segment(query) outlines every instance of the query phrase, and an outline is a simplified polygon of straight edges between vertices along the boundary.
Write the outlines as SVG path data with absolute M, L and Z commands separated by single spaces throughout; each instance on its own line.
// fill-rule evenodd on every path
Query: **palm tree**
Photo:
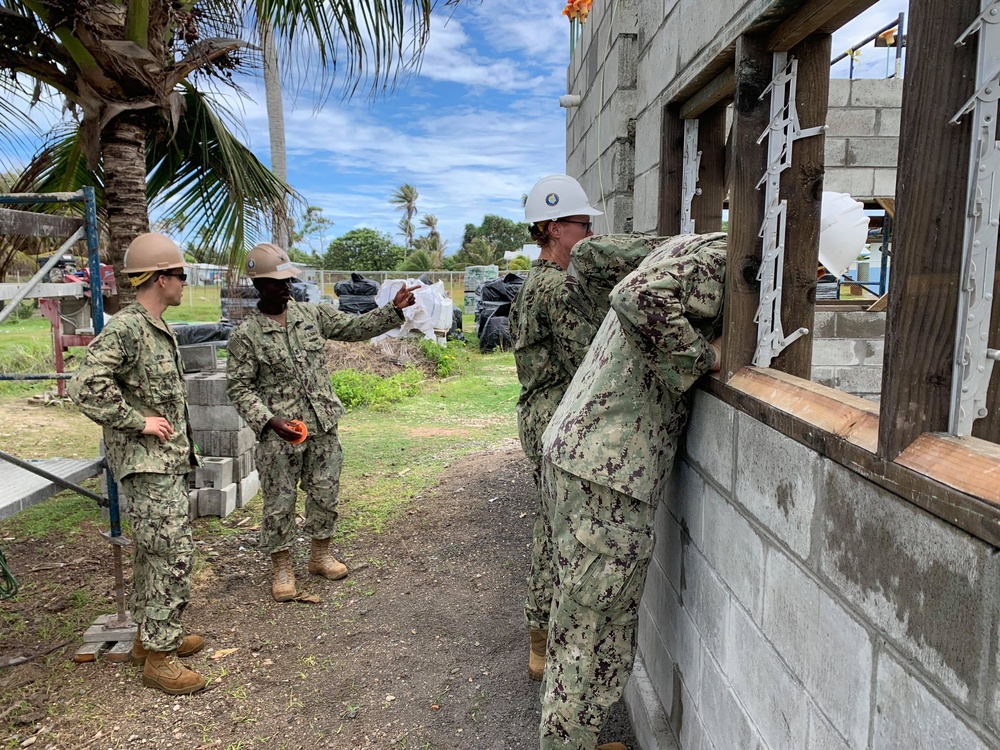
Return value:
M 495 263 L 497 254 L 496 246 L 484 237 L 475 237 L 463 250 L 469 265 L 491 265 Z
M 410 184 L 406 183 L 396 189 L 389 198 L 389 203 L 397 207 L 404 215 L 399 224 L 402 233 L 406 239 L 406 249 L 412 249 L 414 234 L 413 217 L 417 214 L 416 202 L 419 196 L 417 188 Z
M 433 260 L 431 256 L 426 250 L 420 249 L 416 249 L 409 254 L 399 267 L 399 270 L 412 273 L 423 273 L 433 270 L 434 266 Z
M 268 21 L 262 18 L 260 22 L 260 40 L 270 147 L 271 168 L 276 177 L 287 184 L 287 156 L 283 113 L 282 88 L 274 34 Z M 289 205 L 283 197 L 273 210 L 272 231 L 272 242 L 280 247 L 288 249 L 290 236 Z
M 194 228 L 206 228 L 234 266 L 248 243 L 257 238 L 290 194 L 288 186 L 261 165 L 225 126 L 218 106 L 203 86 L 235 85 L 231 73 L 259 63 L 255 48 L 241 37 L 249 28 L 258 40 L 261 24 L 268 24 L 274 35 L 289 50 L 309 49 L 316 57 L 303 65 L 307 74 L 331 75 L 335 64 L 350 95 L 364 79 L 375 91 L 394 81 L 396 72 L 411 51 L 418 56 L 427 37 L 432 0 L 184 0 L 118 0 L 114 2 L 82 2 L 78 0 L 0 0 L 0 90 L 16 101 L 36 101 L 41 92 L 53 91 L 62 96 L 78 118 L 49 144 L 32 166 L 36 189 L 57 184 L 73 190 L 86 179 L 100 188 L 112 262 L 119 277 L 119 293 L 131 291 L 120 275 L 124 251 L 133 237 L 149 229 L 149 204 L 160 202 L 199 218 Z M 30 114 L 0 103 L 0 126 L 8 128 L 30 120 Z M 188 80 L 197 74 L 200 89 Z
M 442 268 L 444 260 L 444 253 L 447 246 L 447 242 L 443 240 L 440 233 L 437 228 L 438 220 L 436 216 L 432 214 L 426 214 L 421 217 L 420 224 L 429 230 L 427 236 L 421 239 L 423 240 L 422 246 L 430 255 L 435 268 Z

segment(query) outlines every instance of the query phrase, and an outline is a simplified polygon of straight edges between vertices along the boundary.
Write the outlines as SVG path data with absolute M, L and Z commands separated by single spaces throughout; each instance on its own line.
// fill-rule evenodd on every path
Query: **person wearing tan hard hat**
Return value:
M 333 580 L 348 576 L 348 568 L 331 554 L 329 547 L 338 513 L 339 483 L 343 459 L 336 424 L 345 411 L 333 390 L 326 366 L 325 345 L 326 340 L 363 341 L 398 327 L 404 321 L 402 309 L 414 304 L 413 288 L 403 284 L 389 304 L 356 317 L 330 306 L 295 302 L 291 298 L 291 279 L 298 274 L 284 249 L 268 242 L 255 246 L 246 256 L 243 269 L 260 295 L 257 307 L 229 336 L 227 365 L 228 395 L 237 410 L 259 437 L 256 454 L 264 505 L 260 534 L 262 547 L 271 555 L 272 597 L 279 602 L 294 600 L 298 594 L 291 559 L 292 547 L 299 532 L 310 537 L 309 573 Z M 305 493 L 305 525 L 300 532 L 295 525 L 295 507 L 299 485 Z
M 115 315 L 88 347 L 84 360 L 69 384 L 68 393 L 86 416 L 103 426 L 109 469 L 119 484 L 132 529 L 134 546 L 132 607 L 137 630 L 132 652 L 133 665 L 142 666 L 141 682 L 170 694 L 188 694 L 204 689 L 207 680 L 178 660 L 202 649 L 205 641 L 198 635 L 186 635 L 180 618 L 189 600 L 194 547 L 189 517 L 188 474 L 197 464 L 188 413 L 185 382 L 177 342 L 162 315 L 168 307 L 179 305 L 186 285 L 185 260 L 180 248 L 166 235 L 149 233 L 136 237 L 125 252 L 124 271 L 136 291 L 135 301 Z

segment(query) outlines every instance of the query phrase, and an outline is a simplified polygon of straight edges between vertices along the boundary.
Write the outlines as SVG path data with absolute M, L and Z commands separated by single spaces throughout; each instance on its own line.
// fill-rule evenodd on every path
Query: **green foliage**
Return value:
M 433 270 L 433 260 L 430 254 L 425 250 L 421 249 L 417 249 L 408 254 L 406 258 L 399 266 L 398 270 L 407 272 L 418 273 L 427 272 Z
M 309 205 L 298 219 L 294 220 L 290 236 L 289 256 L 294 262 L 315 263 L 321 251 L 326 245 L 326 234 L 335 223 L 323 215 L 323 209 L 317 206 Z
M 409 367 L 402 372 L 387 378 L 350 369 L 337 371 L 331 377 L 333 389 L 347 410 L 364 407 L 375 409 L 384 409 L 403 398 L 417 394 L 422 376 L 416 369 Z
M 531 266 L 531 261 L 526 255 L 518 255 L 509 262 L 508 269 L 512 271 L 521 270 L 528 270 Z
M 360 228 L 351 231 L 332 241 L 322 259 L 323 268 L 331 270 L 350 270 L 385 271 L 395 270 L 403 258 L 404 249 L 394 244 L 390 236 L 369 228 Z
M 435 364 L 437 376 L 441 378 L 449 377 L 460 368 L 458 352 L 463 348 L 461 342 L 450 342 L 445 346 L 440 345 L 434 339 L 426 338 L 419 342 L 420 350 L 427 359 Z
M 486 215 L 480 225 L 466 224 L 461 249 L 458 255 L 472 251 L 472 243 L 477 238 L 483 238 L 494 248 L 494 258 L 501 257 L 504 252 L 518 250 L 531 242 L 527 224 L 496 215 Z

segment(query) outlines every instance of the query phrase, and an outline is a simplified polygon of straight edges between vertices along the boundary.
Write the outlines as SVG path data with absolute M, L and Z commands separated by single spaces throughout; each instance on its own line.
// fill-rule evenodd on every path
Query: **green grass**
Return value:
M 107 526 L 100 509 L 95 501 L 67 490 L 59 493 L 44 501 L 18 513 L 0 524 L 0 530 L 5 537 L 13 536 L 18 539 L 43 539 L 54 536 L 66 541 L 81 533 L 85 533 L 96 528 L 104 530 Z M 82 483 L 84 487 L 95 492 L 100 492 L 100 483 L 96 478 Z

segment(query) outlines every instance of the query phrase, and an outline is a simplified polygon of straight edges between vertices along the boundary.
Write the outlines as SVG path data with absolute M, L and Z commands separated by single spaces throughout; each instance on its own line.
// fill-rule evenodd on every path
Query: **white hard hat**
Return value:
M 576 215 L 599 216 L 603 213 L 592 207 L 581 185 L 573 178 L 567 175 L 554 175 L 543 178 L 530 190 L 525 205 L 525 219 L 529 224 Z

